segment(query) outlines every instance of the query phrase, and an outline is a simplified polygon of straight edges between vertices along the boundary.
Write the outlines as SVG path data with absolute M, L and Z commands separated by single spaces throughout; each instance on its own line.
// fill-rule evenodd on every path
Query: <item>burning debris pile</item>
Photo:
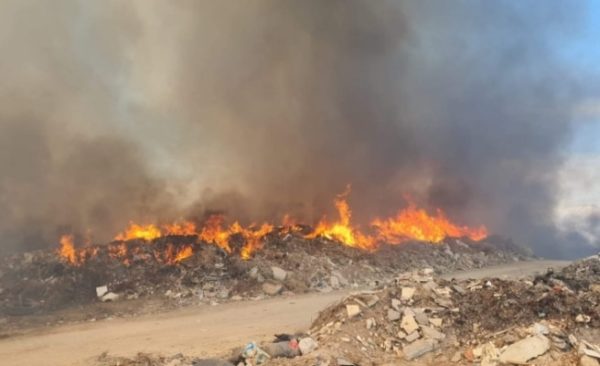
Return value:
M 157 238 L 151 241 L 137 240 L 94 247 L 94 255 L 79 265 L 71 265 L 53 252 L 35 252 L 4 259 L 0 265 L 0 313 L 5 316 L 46 313 L 73 305 L 148 297 L 157 297 L 175 306 L 271 296 L 283 293 L 303 293 L 309 291 L 329 291 L 341 288 L 358 288 L 375 285 L 400 272 L 417 268 L 430 267 L 441 273 L 461 269 L 476 268 L 528 258 L 528 254 L 516 246 L 494 237 L 478 242 L 462 239 L 447 239 L 437 245 L 415 242 L 402 245 L 381 245 L 378 251 L 368 251 L 343 245 L 325 238 L 305 239 L 301 233 L 289 233 L 284 236 L 270 235 L 264 239 L 263 248 L 248 260 L 230 254 L 218 246 L 197 243 L 195 237 L 186 236 Z M 177 253 L 190 246 L 195 248 L 193 254 L 176 262 L 163 253 Z M 242 238 L 230 241 L 231 253 L 240 253 L 244 245 Z M 113 253 L 122 245 L 127 245 L 129 255 L 116 260 Z

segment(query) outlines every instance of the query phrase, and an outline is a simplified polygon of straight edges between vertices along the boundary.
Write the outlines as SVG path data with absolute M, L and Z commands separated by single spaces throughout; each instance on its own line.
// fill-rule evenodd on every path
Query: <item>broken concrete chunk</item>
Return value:
M 401 315 L 399 312 L 392 309 L 388 309 L 387 316 L 389 321 L 395 321 L 399 320 Z
M 106 285 L 102 286 L 96 287 L 96 291 L 97 297 L 101 298 L 103 296 L 108 292 L 108 287 Z
M 436 327 L 441 327 L 443 323 L 443 319 L 439 318 L 429 318 L 429 323 Z
M 500 355 L 499 360 L 504 363 L 524 364 L 528 361 L 541 355 L 542 355 L 548 351 L 550 347 L 550 341 L 544 336 L 538 335 L 536 336 L 532 336 L 521 340 L 508 346 Z
M 273 266 L 271 268 L 274 280 L 283 281 L 285 280 L 287 276 L 287 272 L 281 268 L 279 267 Z
M 346 307 L 347 313 L 349 318 L 352 318 L 359 314 L 360 314 L 361 311 L 359 305 L 351 304 L 350 305 L 346 305 Z
M 405 336 L 404 339 L 408 342 L 412 342 L 420 338 L 420 335 L 418 331 L 415 331 Z
M 405 314 L 402 319 L 401 324 L 401 328 L 408 334 L 409 334 L 419 329 L 419 325 L 415 322 L 414 316 L 405 313 Z
M 266 282 L 262 284 L 262 289 L 265 294 L 273 296 L 278 294 L 282 291 L 283 287 L 282 285 L 278 283 Z
M 416 290 L 415 288 L 411 287 L 402 287 L 401 292 L 401 300 L 403 301 L 407 301 L 411 300 Z
M 427 316 L 424 312 L 419 312 L 415 314 L 415 319 L 419 325 L 429 325 L 429 320 Z
M 410 344 L 403 347 L 403 351 L 405 359 L 410 361 L 422 356 L 427 353 L 433 351 L 436 345 L 436 341 L 429 339 L 423 339 L 414 342 Z
M 432 327 L 426 326 L 421 326 L 421 330 L 423 333 L 424 337 L 438 340 L 442 340 L 446 337 L 444 333 L 440 332 Z
M 101 301 L 104 302 L 106 302 L 115 301 L 119 299 L 119 295 L 115 293 L 111 292 L 108 292 L 101 297 Z
M 304 338 L 302 338 L 299 342 L 299 348 L 302 355 L 304 355 L 308 354 L 312 352 L 318 347 L 318 343 L 312 338 L 308 337 Z

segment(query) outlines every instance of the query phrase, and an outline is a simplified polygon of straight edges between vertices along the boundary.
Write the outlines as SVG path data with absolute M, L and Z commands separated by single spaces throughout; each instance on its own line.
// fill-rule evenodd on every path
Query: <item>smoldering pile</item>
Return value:
M 267 237 L 262 248 L 254 253 L 252 258 L 243 261 L 236 253 L 242 248 L 232 243 L 233 254 L 229 254 L 219 247 L 201 242 L 195 237 L 163 237 L 150 242 L 136 240 L 127 242 L 131 254 L 126 258 L 110 256 L 115 247 L 110 245 L 93 247 L 94 255 L 78 266 L 67 263 L 54 251 L 38 251 L 3 259 L 0 265 L 0 314 L 10 319 L 18 319 L 20 315 L 47 314 L 73 306 L 110 301 L 123 301 L 141 298 L 157 298 L 164 302 L 164 306 L 180 306 L 202 303 L 210 303 L 312 291 L 326 292 L 342 288 L 360 288 L 376 285 L 400 272 L 429 266 L 440 273 L 456 270 L 476 268 L 530 258 L 529 253 L 510 242 L 493 237 L 480 242 L 456 239 L 448 239 L 439 244 L 413 242 L 394 246 L 383 245 L 376 251 L 370 252 L 350 247 L 322 238 L 309 240 L 293 234 L 284 237 L 274 235 Z M 181 248 L 194 244 L 194 254 L 178 262 L 165 260 L 166 247 Z

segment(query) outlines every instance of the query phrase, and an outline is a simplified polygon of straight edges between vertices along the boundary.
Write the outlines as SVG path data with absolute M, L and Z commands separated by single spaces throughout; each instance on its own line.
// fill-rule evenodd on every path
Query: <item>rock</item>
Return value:
M 431 327 L 427 326 L 421 326 L 421 330 L 423 333 L 424 337 L 438 340 L 442 340 L 446 337 L 445 334 Z
M 586 355 L 584 355 L 580 358 L 579 365 L 582 366 L 600 366 L 600 362 L 594 358 L 591 357 Z
M 302 355 L 305 355 L 310 353 L 315 350 L 318 346 L 318 344 L 313 338 L 307 337 L 306 338 L 302 338 L 299 342 L 299 348 Z
M 103 302 L 107 302 L 114 301 L 118 300 L 120 296 L 117 294 L 112 292 L 108 292 L 101 297 L 101 301 Z
M 491 341 L 482 346 L 481 351 L 481 361 L 480 366 L 496 366 L 498 362 L 497 362 L 499 354 L 497 349 Z
M 415 331 L 405 336 L 404 339 L 408 342 L 412 342 L 420 338 L 420 335 L 418 331 Z
M 376 322 L 374 318 L 370 318 L 366 320 L 366 327 L 367 329 L 371 329 L 375 327 L 376 326 Z
M 353 366 L 356 365 L 352 362 L 343 358 L 337 358 L 336 361 L 337 365 L 340 366 Z
M 531 334 L 536 335 L 545 335 L 549 334 L 549 330 L 548 327 L 540 323 L 534 323 L 530 329 Z
M 419 326 L 412 315 L 405 313 L 403 317 L 400 325 L 403 330 L 408 334 L 409 334 L 419 329 Z
M 279 294 L 282 291 L 283 287 L 281 284 L 269 282 L 265 282 L 264 284 L 263 282 L 262 288 L 263 292 L 271 296 Z
M 357 315 L 360 314 L 361 311 L 359 305 L 351 304 L 347 305 L 346 306 L 347 313 L 349 318 L 352 318 Z
M 404 358 L 407 360 L 413 360 L 429 352 L 433 351 L 436 345 L 436 341 L 429 339 L 423 339 L 414 342 L 410 344 L 403 347 Z
M 389 321 L 396 321 L 400 319 L 401 315 L 399 312 L 392 309 L 388 309 L 387 316 Z
M 503 363 L 507 363 L 524 364 L 531 359 L 535 358 L 547 352 L 550 347 L 550 341 L 544 336 L 539 335 L 528 337 L 510 345 L 501 353 L 499 360 Z
M 254 267 L 250 269 L 248 273 L 249 277 L 254 278 L 252 279 L 257 279 L 259 274 L 259 270 L 258 267 Z
M 415 292 L 415 288 L 411 287 L 402 287 L 401 292 L 401 300 L 403 301 L 407 301 L 411 300 Z
M 436 327 L 441 327 L 443 323 L 443 319 L 439 318 L 429 318 L 429 323 Z
M 415 318 L 416 322 L 420 325 L 429 325 L 429 320 L 426 314 L 422 312 L 420 312 L 415 314 Z
M 391 301 L 391 305 L 394 310 L 399 311 L 400 311 L 401 307 L 401 302 L 397 299 L 393 298 Z
M 578 314 L 575 319 L 576 322 L 581 323 L 588 323 L 591 321 L 591 317 L 587 315 L 583 314 Z
M 106 285 L 102 286 L 96 287 L 96 293 L 98 298 L 100 298 L 104 296 L 108 291 L 108 287 Z
M 273 266 L 271 268 L 274 280 L 283 281 L 285 280 L 287 276 L 287 272 L 281 268 L 279 267 Z

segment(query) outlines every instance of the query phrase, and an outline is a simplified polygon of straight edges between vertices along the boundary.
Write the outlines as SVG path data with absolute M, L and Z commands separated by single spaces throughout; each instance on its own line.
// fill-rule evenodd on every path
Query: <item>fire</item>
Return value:
M 197 229 L 195 223 L 189 221 L 185 221 L 180 223 L 166 224 L 164 226 L 164 230 L 166 235 L 181 236 L 192 236 L 197 235 Z
M 238 229 L 239 223 L 238 225 L 236 221 L 227 231 L 223 229 L 224 218 L 223 215 L 211 215 L 206 221 L 204 226 L 200 232 L 199 236 L 203 241 L 217 245 L 228 253 L 231 253 L 231 249 L 229 245 L 229 238 Z
M 142 239 L 148 241 L 158 238 L 162 236 L 160 229 L 156 226 L 152 224 L 146 225 L 139 225 L 135 223 L 131 222 L 129 226 L 123 233 L 118 234 L 114 239 L 120 241 L 125 241 L 135 239 Z
M 273 225 L 265 223 L 257 230 L 253 230 L 251 225 L 249 229 L 242 229 L 241 233 L 244 238 L 246 243 L 242 249 L 240 254 L 241 258 L 245 260 L 250 259 L 253 252 L 262 247 L 262 238 L 273 231 Z
M 306 238 L 315 238 L 321 236 L 329 239 L 338 241 L 352 247 L 356 247 L 364 249 L 373 249 L 375 245 L 375 241 L 373 237 L 364 234 L 356 228 L 352 227 L 350 222 L 351 218 L 351 211 L 346 199 L 350 191 L 348 186 L 346 191 L 335 198 L 334 203 L 339 215 L 339 220 L 330 224 L 324 217 L 318 224 L 314 231 L 306 236 Z
M 275 232 L 273 224 L 265 223 L 259 226 L 254 224 L 243 226 L 237 220 L 227 226 L 223 215 L 212 215 L 199 227 L 192 220 L 159 225 L 149 224 L 144 226 L 130 221 L 128 228 L 114 237 L 116 242 L 109 245 L 107 253 L 109 257 L 120 261 L 126 265 L 131 265 L 130 259 L 143 257 L 139 246 L 132 246 L 127 241 L 135 239 L 141 239 L 151 242 L 155 239 L 170 236 L 189 236 L 197 238 L 183 245 L 153 243 L 154 259 L 166 264 L 174 265 L 194 255 L 197 245 L 206 244 L 216 245 L 229 254 L 233 253 L 230 241 L 235 238 L 243 241 L 239 256 L 245 260 L 250 259 L 256 251 L 262 248 L 266 236 L 273 233 L 277 235 L 301 235 L 309 239 L 321 237 L 336 241 L 343 245 L 366 250 L 375 250 L 380 243 L 399 244 L 412 240 L 439 243 L 447 237 L 466 237 L 478 241 L 487 237 L 488 233 L 484 226 L 476 227 L 460 226 L 450 221 L 440 208 L 432 215 L 409 200 L 408 207 L 400 210 L 394 217 L 374 218 L 365 232 L 352 223 L 352 211 L 347 201 L 350 190 L 350 186 L 333 200 L 338 214 L 338 220 L 329 221 L 324 217 L 319 221 L 313 231 L 307 234 L 300 234 L 307 226 L 301 225 L 288 214 L 283 217 L 281 226 Z M 60 239 L 59 255 L 67 263 L 78 266 L 97 254 L 98 248 L 90 246 L 75 248 L 73 235 L 63 235 Z
M 487 229 L 483 226 L 476 228 L 470 228 L 466 226 L 458 226 L 449 221 L 444 212 L 438 209 L 435 216 L 431 216 L 424 209 L 419 209 L 411 202 L 407 208 L 399 211 L 395 217 L 384 219 L 376 219 L 372 221 L 372 226 L 377 230 L 378 240 L 390 243 L 400 243 L 411 239 L 436 243 L 440 242 L 447 237 L 467 237 L 477 241 L 485 238 L 488 234 Z
M 60 239 L 60 246 L 59 253 L 61 257 L 69 263 L 73 265 L 78 265 L 78 258 L 74 247 L 73 240 L 73 235 L 62 235 Z

